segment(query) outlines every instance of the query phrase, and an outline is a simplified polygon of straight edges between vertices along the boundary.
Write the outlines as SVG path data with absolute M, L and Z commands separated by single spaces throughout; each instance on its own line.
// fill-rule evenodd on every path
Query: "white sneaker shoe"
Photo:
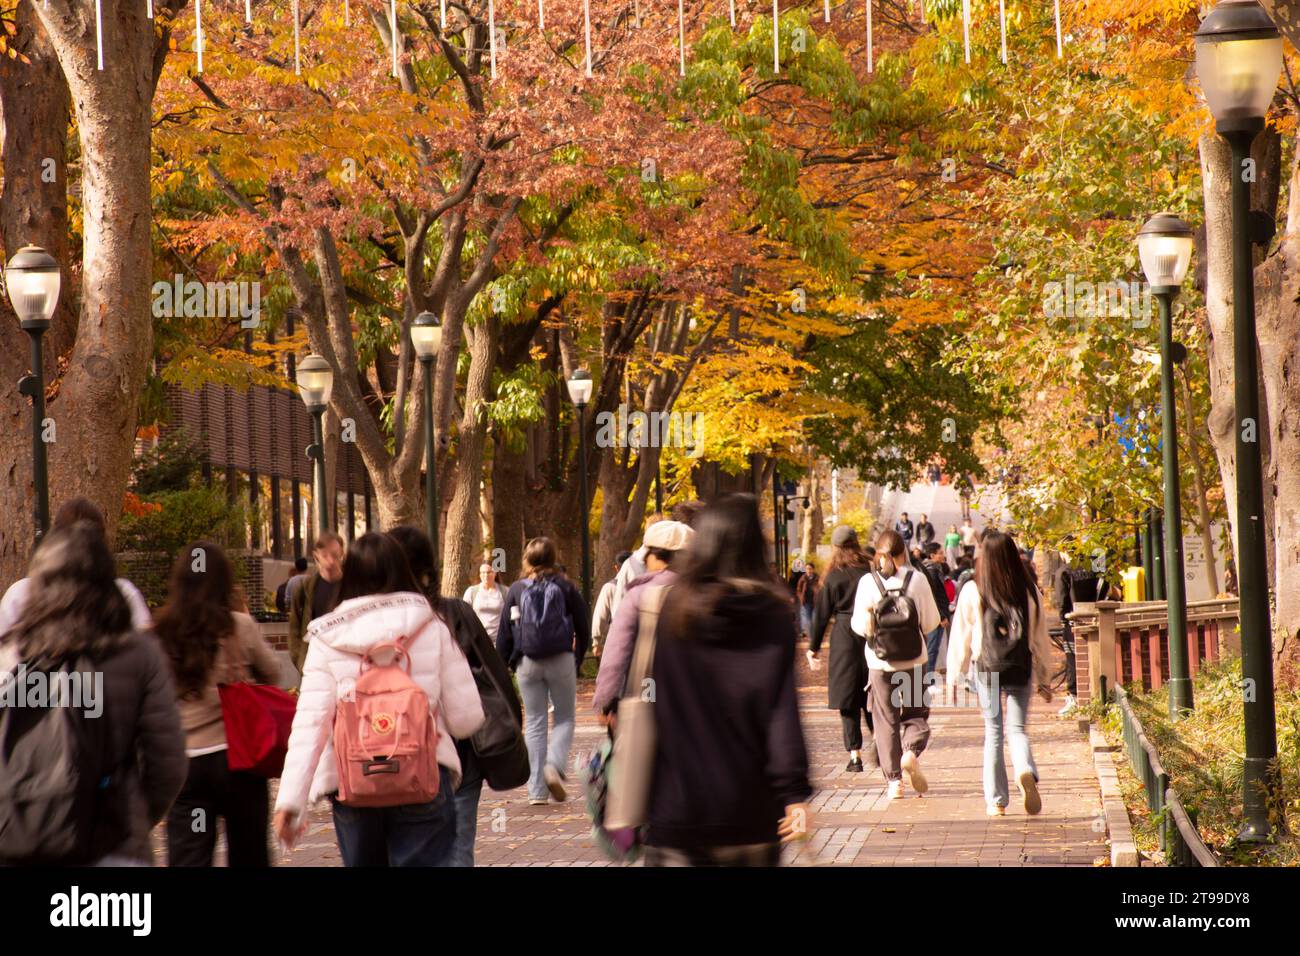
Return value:
M 916 754 L 909 750 L 902 756 L 901 768 L 907 780 L 908 786 L 919 795 L 928 791 L 928 782 L 920 767 Z
M 902 780 L 892 780 L 888 782 L 887 798 L 891 801 L 902 797 Z
M 562 783 L 562 776 L 557 768 L 549 764 L 544 767 L 544 779 L 551 795 L 557 802 L 563 802 L 567 800 L 567 793 Z
M 986 808 L 987 815 L 991 817 L 1004 817 L 1006 814 L 1006 808 L 998 805 L 994 805 Z
M 1063 716 L 1067 716 L 1075 710 L 1077 709 L 1077 701 L 1073 695 L 1067 695 L 1065 705 L 1058 711 L 1058 715 Z

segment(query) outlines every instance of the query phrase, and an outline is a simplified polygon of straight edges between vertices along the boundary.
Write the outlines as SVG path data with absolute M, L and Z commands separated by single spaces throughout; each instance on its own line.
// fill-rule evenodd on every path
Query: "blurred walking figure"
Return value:
M 960 593 L 950 641 L 947 679 L 951 693 L 959 680 L 969 679 L 980 699 L 985 725 L 983 784 L 988 815 L 1003 816 L 1010 797 L 1003 753 L 1005 697 L 1005 735 L 1010 740 L 1013 768 L 1027 814 L 1037 814 L 1041 809 L 1037 771 L 1025 730 L 1031 693 L 1036 690 L 1046 703 L 1052 700 L 1048 665 L 1051 650 L 1042 595 L 1029 576 L 1012 537 L 1003 533 L 989 530 L 983 537 L 972 586 Z M 966 673 L 973 661 L 973 674 Z
M 479 582 L 466 589 L 462 601 L 471 606 L 490 638 L 495 641 L 499 631 L 499 623 L 507 590 L 499 581 L 495 571 L 489 562 L 485 561 L 479 566 Z M 407 543 L 400 539 L 398 543 Z
M 923 554 L 928 552 L 928 547 L 931 542 L 935 541 L 936 537 L 936 530 L 932 522 L 929 521 L 928 515 L 923 513 L 919 521 L 916 526 L 916 540 L 921 549 Z
M 618 575 L 626 561 L 632 556 L 630 551 L 620 551 L 614 559 L 614 577 L 603 584 L 596 601 L 592 617 L 592 655 L 599 655 L 613 620 L 614 602 Z
M 961 548 L 961 536 L 955 524 L 951 524 L 943 542 L 947 562 L 950 568 L 955 569 L 962 555 Z
M 525 732 L 530 759 L 529 803 L 546 804 L 548 794 L 559 802 L 568 799 L 563 783 L 575 728 L 576 678 L 590 642 L 590 619 L 588 607 L 573 583 L 558 570 L 556 550 L 550 539 L 543 537 L 529 540 L 523 555 L 523 577 L 510 586 L 503 609 L 497 644 L 498 652 L 517 676 L 525 713 Z M 554 726 L 548 740 L 548 699 L 554 708 Z
M 455 867 L 474 867 L 478 807 L 484 782 L 490 777 L 494 789 L 499 791 L 522 785 L 528 777 L 527 753 L 522 739 L 522 708 L 507 669 L 475 608 L 469 602 L 441 596 L 433 583 L 437 578 L 431 540 L 422 530 L 411 526 L 398 526 L 387 533 L 399 545 L 405 555 L 418 588 L 425 595 L 435 615 L 448 626 L 457 645 L 465 655 L 478 690 L 485 717 L 484 724 L 472 738 L 455 740 L 457 755 L 461 764 L 461 782 L 455 793 L 456 824 L 455 837 L 448 865 Z M 479 757 L 479 745 L 487 756 Z
M 290 599 L 289 648 L 295 668 L 302 674 L 307 653 L 308 628 L 312 621 L 332 611 L 337 603 L 343 568 L 346 546 L 343 538 L 334 531 L 319 532 L 312 551 L 317 567 L 294 591 Z
M 812 623 L 813 610 L 822 585 L 813 562 L 807 561 L 804 572 L 800 577 L 796 587 L 796 597 L 799 609 L 799 618 L 801 633 L 810 635 Z
M 0 708 L 0 864 L 47 863 L 52 864 L 151 865 L 150 835 L 180 790 L 186 774 L 184 741 L 169 669 L 153 634 L 133 628 L 130 608 L 117 581 L 114 561 L 100 526 L 89 520 L 53 529 L 37 549 L 30 567 L 28 598 L 14 626 L 0 638 L 0 688 L 22 667 L 29 682 L 40 671 L 82 685 L 81 701 Z
M 336 609 L 311 623 L 302 686 L 275 808 L 274 825 L 280 841 L 291 847 L 306 828 L 306 805 L 325 795 L 331 797 L 335 832 L 344 866 L 449 866 L 456 833 L 455 794 L 462 772 L 453 738 L 464 739 L 479 729 L 484 719 L 479 694 L 467 662 L 444 623 L 437 618 L 415 580 L 400 546 L 386 534 L 368 533 L 354 541 L 343 564 Z M 398 664 L 422 692 L 434 721 L 432 739 L 427 738 L 404 760 L 415 766 L 430 756 L 423 746 L 433 744 L 438 779 L 436 796 L 395 805 L 349 805 L 340 801 L 340 770 L 354 773 L 355 762 L 341 763 L 334 744 L 340 701 L 359 701 L 358 684 L 366 661 L 365 674 L 400 659 L 394 644 L 400 645 L 405 662 Z M 392 739 L 394 728 L 381 726 L 380 714 L 365 726 L 375 737 Z M 404 727 L 400 710 L 396 715 L 398 736 Z
M 844 746 L 850 758 L 845 770 L 859 773 L 864 772 L 862 720 L 865 715 L 868 734 L 865 750 L 867 766 L 878 767 L 871 712 L 867 704 L 866 686 L 868 678 L 864 639 L 852 630 L 851 621 L 859 580 L 870 571 L 870 560 L 862 550 L 855 529 L 843 524 L 834 529 L 831 536 L 833 551 L 823 584 L 816 601 L 811 621 L 810 646 L 806 654 L 810 668 L 816 670 L 827 625 L 831 626 L 828 680 L 828 707 L 840 711 Z
M 918 758 L 927 745 L 930 733 L 928 724 L 929 708 L 925 706 L 923 672 L 927 657 L 925 636 L 939 626 L 941 619 L 926 575 L 908 565 L 905 544 L 898 532 L 886 531 L 876 541 L 876 566 L 859 580 L 851 623 L 854 632 L 865 637 L 865 656 L 869 672 L 868 691 L 878 756 L 891 800 L 902 795 L 904 774 L 910 787 L 920 795 L 928 790 L 928 783 L 920 768 Z
M 269 867 L 268 844 L 269 799 L 267 778 L 250 773 L 230 771 L 227 761 L 227 741 L 218 684 L 241 682 L 276 684 L 279 673 L 278 663 L 251 616 L 236 610 L 233 572 L 223 549 L 210 542 L 197 542 L 181 552 L 172 567 L 166 603 L 158 613 L 155 631 L 169 660 L 176 688 L 188 762 L 185 784 L 167 815 L 168 866 L 212 866 L 218 817 L 224 819 L 229 867 Z
M 794 635 L 786 598 L 766 567 L 764 540 L 754 498 L 735 494 L 705 508 L 694 525 L 695 532 L 678 577 L 666 595 L 658 622 L 652 670 L 657 742 L 646 842 L 646 866 L 773 866 L 779 864 L 781 843 L 807 836 L 807 800 L 811 793 L 794 679 Z
M 609 628 L 609 639 L 600 664 L 593 700 L 593 709 L 602 720 L 617 709 L 619 699 L 628 691 L 639 693 L 641 688 L 626 688 L 638 634 L 642 600 L 651 587 L 666 586 L 677 580 L 673 567 L 694 536 L 692 529 L 683 523 L 663 520 L 648 528 L 645 535 L 645 559 L 647 573 L 632 582 Z
M 107 533 L 105 520 L 102 511 L 94 504 L 82 496 L 66 500 L 56 512 L 52 524 L 52 530 L 70 527 L 79 522 L 88 522 L 106 539 Z M 31 577 L 26 577 L 13 582 L 0 601 L 0 635 L 5 634 L 15 625 L 26 605 L 31 587 Z M 129 608 L 132 627 L 139 632 L 152 628 L 152 617 L 146 602 L 139 590 L 129 581 L 123 578 L 117 578 L 116 583 Z

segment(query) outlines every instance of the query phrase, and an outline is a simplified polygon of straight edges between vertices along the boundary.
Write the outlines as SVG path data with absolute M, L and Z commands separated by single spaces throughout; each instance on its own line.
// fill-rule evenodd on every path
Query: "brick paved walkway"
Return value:
M 1040 816 L 1028 818 L 1018 804 L 1013 783 L 1012 806 L 1004 818 L 985 817 L 981 780 L 983 723 L 974 709 L 933 709 L 931 743 L 922 761 L 931 789 L 922 799 L 909 792 L 904 799 L 888 802 L 880 772 L 845 773 L 838 714 L 825 708 L 825 688 L 813 682 L 826 672 L 811 675 L 801 668 L 800 695 L 814 787 L 810 840 L 786 849 L 785 862 L 797 866 L 1092 866 L 1108 856 L 1099 793 L 1089 749 L 1075 722 L 1054 717 L 1055 708 L 1036 700 L 1031 710 L 1031 738 L 1039 770 L 1044 807 Z M 569 774 L 574 783 L 568 803 L 530 806 L 522 789 L 504 794 L 485 790 L 480 806 L 476 861 L 485 866 L 611 866 L 593 843 L 577 776 Z M 291 866 L 338 866 L 340 861 L 328 811 L 316 809 L 304 840 L 279 863 Z M 582 757 L 596 745 L 603 731 L 590 715 L 590 681 L 581 694 L 574 752 Z

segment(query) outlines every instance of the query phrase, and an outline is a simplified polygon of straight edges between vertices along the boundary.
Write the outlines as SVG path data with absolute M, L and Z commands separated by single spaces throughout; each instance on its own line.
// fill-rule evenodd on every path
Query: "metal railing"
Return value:
M 1124 744 L 1134 773 L 1143 785 L 1147 805 L 1155 822 L 1161 851 L 1168 866 L 1220 867 L 1218 859 L 1202 840 L 1192 815 L 1185 809 L 1175 788 L 1171 787 L 1158 753 L 1133 710 L 1123 686 L 1114 687 L 1115 701 L 1120 713 Z

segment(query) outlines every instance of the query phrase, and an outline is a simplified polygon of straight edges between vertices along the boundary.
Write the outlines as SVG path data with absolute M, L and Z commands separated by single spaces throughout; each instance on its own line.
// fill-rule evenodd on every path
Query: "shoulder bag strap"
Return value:
M 641 596 L 637 638 L 625 687 L 637 689 L 633 693 L 639 693 L 639 689 L 652 672 L 658 619 L 664 598 L 670 586 L 652 586 Z

